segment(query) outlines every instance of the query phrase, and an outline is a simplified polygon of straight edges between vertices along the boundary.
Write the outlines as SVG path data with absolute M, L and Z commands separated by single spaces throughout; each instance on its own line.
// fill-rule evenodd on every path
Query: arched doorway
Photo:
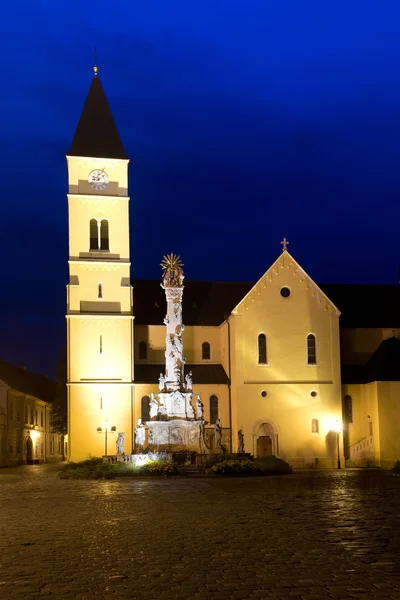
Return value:
M 30 432 L 28 432 L 26 440 L 26 458 L 27 464 L 33 464 L 33 442 L 31 437 L 30 436 Z
M 277 456 L 279 452 L 278 441 L 278 433 L 275 424 L 268 421 L 259 421 L 254 428 L 254 443 L 255 447 L 254 449 L 255 455 L 259 458 L 273 455 Z

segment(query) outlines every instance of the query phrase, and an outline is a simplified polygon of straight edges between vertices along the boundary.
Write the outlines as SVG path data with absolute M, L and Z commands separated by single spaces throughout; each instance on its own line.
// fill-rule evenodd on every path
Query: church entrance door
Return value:
M 28 436 L 26 440 L 26 454 L 27 464 L 33 464 L 33 444 L 32 440 L 30 436 Z
M 257 456 L 260 457 L 269 456 L 273 454 L 272 447 L 272 440 L 270 436 L 259 436 L 257 439 Z

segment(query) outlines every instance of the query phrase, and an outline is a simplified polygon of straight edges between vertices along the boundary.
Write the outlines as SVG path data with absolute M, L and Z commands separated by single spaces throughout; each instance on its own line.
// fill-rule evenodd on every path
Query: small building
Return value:
M 64 453 L 62 435 L 53 432 L 52 423 L 52 403 L 54 399 L 56 390 L 56 384 L 43 375 L 36 374 L 15 366 L 0 359 L 0 468 L 20 465 L 62 460 Z

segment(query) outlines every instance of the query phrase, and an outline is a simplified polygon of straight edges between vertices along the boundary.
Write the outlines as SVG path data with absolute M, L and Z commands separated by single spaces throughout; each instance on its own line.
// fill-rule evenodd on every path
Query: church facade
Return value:
M 397 384 L 368 383 L 350 367 L 345 382 L 341 375 L 340 311 L 335 300 L 338 288 L 317 285 L 289 252 L 285 239 L 275 261 L 256 284 L 183 281 L 183 322 L 184 374 L 193 379 L 193 391 L 200 396 L 204 405 L 204 437 L 207 451 L 213 451 L 215 422 L 220 421 L 223 447 L 229 452 L 238 452 L 238 431 L 243 431 L 245 451 L 256 456 L 277 455 L 298 468 L 334 468 L 345 465 L 380 466 L 383 455 L 388 466 L 400 457 L 400 450 L 393 441 L 381 457 L 385 437 L 379 434 L 381 396 L 389 409 L 396 397 Z M 88 457 L 114 453 L 117 432 L 125 433 L 125 453 L 131 453 L 134 445 L 134 430 L 138 420 L 150 421 L 149 405 L 165 365 L 166 337 L 166 300 L 159 281 L 130 280 L 128 161 L 95 67 L 95 73 L 67 159 L 68 169 L 69 245 L 69 282 L 67 287 L 68 399 L 69 430 L 68 439 L 69 460 L 79 461 Z M 347 343 L 350 364 L 354 358 L 351 343 Z M 370 413 L 371 427 L 363 417 L 366 410 Z M 373 449 L 373 460 L 364 448 Z

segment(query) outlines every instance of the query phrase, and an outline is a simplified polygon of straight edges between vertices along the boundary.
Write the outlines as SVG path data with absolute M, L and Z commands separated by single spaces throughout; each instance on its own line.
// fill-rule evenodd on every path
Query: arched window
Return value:
M 100 224 L 100 246 L 101 250 L 109 250 L 109 225 L 107 220 L 102 220 Z
M 307 337 L 307 361 L 308 365 L 316 365 L 317 361 L 316 360 L 316 338 L 314 334 L 309 334 Z
M 318 419 L 312 419 L 312 433 L 318 434 L 319 432 L 319 423 Z
M 258 364 L 267 364 L 267 351 L 266 338 L 265 334 L 262 333 L 258 335 Z
M 143 422 L 151 421 L 150 420 L 150 397 L 148 396 L 143 396 L 141 400 L 141 417 Z
M 147 346 L 146 342 L 142 341 L 139 344 L 139 360 L 146 360 L 147 358 Z
M 218 418 L 219 411 L 219 407 L 218 398 L 216 395 L 211 395 L 210 398 L 210 424 L 215 424 Z
M 209 360 L 211 356 L 211 350 L 210 343 L 206 342 L 203 342 L 202 347 L 202 359 L 205 360 Z
M 96 219 L 91 219 L 90 222 L 90 251 L 97 250 L 99 249 L 98 230 L 98 223 Z
M 98 283 L 98 299 L 102 299 L 103 298 L 103 294 L 102 283 Z
M 344 419 L 346 423 L 353 423 L 353 415 L 352 398 L 350 395 L 346 395 L 344 399 Z

